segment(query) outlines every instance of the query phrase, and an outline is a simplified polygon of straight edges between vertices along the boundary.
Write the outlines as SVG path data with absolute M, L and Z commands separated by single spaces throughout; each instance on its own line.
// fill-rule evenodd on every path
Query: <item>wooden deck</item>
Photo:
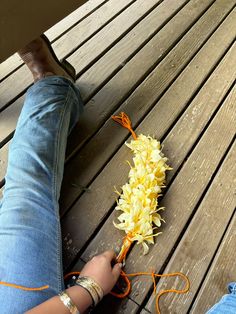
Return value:
M 142 256 L 142 247 L 135 245 L 131 251 L 126 262 L 125 271 L 130 272 L 154 270 L 159 273 L 180 271 L 188 275 L 191 283 L 191 291 L 184 295 L 170 294 L 162 297 L 160 304 L 162 314 L 205 313 L 226 291 L 227 283 L 236 280 L 236 244 L 235 189 L 236 167 L 235 127 L 236 123 L 236 42 L 236 0 L 91 0 L 47 32 L 59 57 L 67 58 L 76 68 L 78 75 L 77 82 L 85 102 L 85 111 L 68 142 L 67 159 L 61 198 L 61 206 L 64 258 L 65 271 L 79 268 L 95 254 L 110 248 L 118 250 L 124 234 L 113 227 L 112 221 L 116 218 L 114 186 L 119 187 L 127 181 L 129 167 L 125 161 L 133 158 L 124 143 L 129 137 L 128 132 L 110 120 L 110 115 L 124 111 L 130 116 L 137 133 L 149 134 L 161 140 L 173 171 L 168 173 L 167 184 L 161 203 L 166 209 L 163 215 L 166 222 L 161 228 L 162 234 L 157 238 L 148 255 Z M 5 176 L 8 149 L 23 102 L 25 91 L 32 82 L 31 75 L 16 55 L 0 65 L 0 181 Z M 120 313 L 124 314 L 139 313 L 155 313 L 152 280 L 136 278 L 132 280 L 133 289 L 129 297 L 121 301 L 109 296 L 98 307 L 93 313 Z M 158 281 L 157 290 L 173 287 L 182 288 L 184 283 L 178 279 L 166 279 Z

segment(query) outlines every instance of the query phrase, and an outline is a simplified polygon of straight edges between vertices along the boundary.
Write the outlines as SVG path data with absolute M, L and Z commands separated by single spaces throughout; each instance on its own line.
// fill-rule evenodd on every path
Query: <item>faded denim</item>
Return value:
M 78 90 L 73 83 L 62 77 L 53 76 L 42 79 L 35 84 L 27 91 L 26 98 L 9 151 L 9 157 L 4 194 L 0 207 L 0 281 L 12 283 L 29 287 L 37 287 L 49 284 L 49 289 L 39 292 L 24 291 L 0 285 L 0 314 L 21 314 L 57 294 L 64 289 L 62 267 L 61 236 L 58 201 L 63 173 L 67 136 L 77 121 L 82 110 L 82 101 Z

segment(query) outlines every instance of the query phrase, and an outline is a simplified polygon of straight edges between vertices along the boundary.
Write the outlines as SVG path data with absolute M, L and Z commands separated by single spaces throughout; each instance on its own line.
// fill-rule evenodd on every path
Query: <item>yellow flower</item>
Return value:
M 163 220 L 157 211 L 164 209 L 164 207 L 157 209 L 158 203 L 157 199 L 162 190 L 165 186 L 165 171 L 172 169 L 166 164 L 167 160 L 161 151 L 161 147 L 160 142 L 151 137 L 140 134 L 137 139 L 125 144 L 134 152 L 133 163 L 134 163 L 129 172 L 129 182 L 122 186 L 122 193 L 118 193 L 120 196 L 115 209 L 123 212 L 118 218 L 119 223 L 113 223 L 119 229 L 125 231 L 131 241 L 137 241 L 138 244 L 142 244 L 144 250 L 144 254 L 147 254 L 149 249 L 148 244 L 154 244 L 154 237 L 161 233 L 153 231 L 160 227 Z

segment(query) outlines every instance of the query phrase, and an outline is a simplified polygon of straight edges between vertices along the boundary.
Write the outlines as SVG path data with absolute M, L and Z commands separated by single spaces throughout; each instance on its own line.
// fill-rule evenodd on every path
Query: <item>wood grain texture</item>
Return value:
M 220 247 L 208 273 L 196 300 L 190 312 L 192 314 L 204 313 L 216 303 L 224 294 L 228 293 L 227 288 L 228 283 L 235 282 L 235 270 L 236 249 L 235 251 L 236 243 L 236 218 L 235 213 Z M 234 185 L 231 191 L 231 194 L 234 195 L 234 205 L 236 204 L 235 199 L 235 175 L 234 178 Z M 229 168 L 227 171 L 229 172 Z M 235 157 L 234 162 L 235 164 Z
M 131 252 L 126 262 L 126 272 L 143 271 L 145 266 L 145 270 L 149 270 L 153 269 L 157 272 L 159 271 L 167 257 L 170 253 L 175 242 L 195 207 L 218 164 L 233 136 L 234 132 L 229 124 L 235 119 L 235 114 L 233 109 L 233 105 L 235 100 L 235 90 L 228 98 L 207 130 L 199 143 L 179 173 L 174 182 L 170 187 L 160 205 L 167 208 L 163 214 L 167 224 L 162 226 L 161 230 L 163 233 L 157 240 L 155 246 L 151 247 L 150 253 L 146 256 L 142 256 L 142 251 L 139 246 L 135 246 Z M 91 226 L 92 220 L 96 218 L 98 223 L 98 218 L 95 213 L 101 212 L 103 207 L 111 205 L 111 192 L 107 187 L 126 182 L 127 167 L 120 161 L 127 159 L 127 153 L 122 156 L 120 150 L 91 186 L 90 193 L 84 194 L 77 203 L 81 205 L 77 210 L 70 213 L 74 220 L 71 220 L 70 235 L 74 249 L 84 235 Z M 112 247 L 117 250 L 122 240 L 122 233 L 111 227 L 116 214 L 112 213 L 82 256 L 85 261 L 101 250 Z M 136 303 L 141 304 L 147 292 L 151 287 L 151 282 L 134 279 L 131 297 Z M 92 201 L 94 194 L 97 203 L 93 205 L 93 216 L 90 215 L 89 222 L 84 220 L 84 210 L 89 217 L 89 208 L 91 208 Z M 77 227 L 77 235 L 80 228 L 79 225 L 83 226 L 83 235 L 73 236 L 74 222 Z M 86 210 L 86 205 L 89 201 L 90 203 Z M 175 137 L 180 141 L 181 137 Z M 172 165 L 173 160 L 169 161 Z
M 181 216 L 182 223 L 186 221 L 191 212 L 191 207 L 194 207 L 201 194 L 202 190 L 207 183 L 216 166 L 230 141 L 234 133 L 229 123 L 234 118 L 233 107 L 233 96 L 228 98 L 225 106 L 221 109 L 206 135 L 198 145 L 189 161 L 181 171 L 182 175 L 178 177 L 167 193 L 169 195 L 170 201 L 168 201 L 166 206 L 171 208 L 169 203 L 173 202 L 172 206 L 176 210 L 180 211 L 184 203 L 189 209 L 185 210 L 185 215 Z M 83 195 L 69 213 L 62 221 L 65 243 L 70 242 L 70 246 L 64 245 L 67 260 L 68 264 L 72 260 L 75 253 L 77 254 L 82 245 L 86 242 L 96 227 L 102 220 L 108 209 L 112 207 L 114 203 L 114 195 L 111 187 L 115 185 L 119 186 L 125 183 L 127 177 L 128 165 L 123 164 L 127 157 L 127 151 L 123 146 L 91 185 L 89 191 Z M 206 159 L 209 153 L 203 149 L 209 144 L 209 151 L 212 146 L 212 151 L 217 151 L 213 160 Z M 140 251 L 133 250 L 139 255 L 134 256 L 135 266 L 138 263 Z M 187 189 L 186 199 L 183 199 L 181 191 Z M 173 240 L 178 236 L 174 232 L 173 237 L 167 240 L 173 244 Z M 176 213 L 174 217 L 169 217 L 170 220 L 176 219 Z M 220 135 L 214 133 L 218 128 Z M 200 184 L 193 184 L 197 179 Z M 147 264 L 151 262 L 147 260 L 143 262 Z M 153 129 L 157 122 L 154 121 Z M 188 176 L 191 169 L 191 177 Z M 173 226 L 172 220 L 169 225 Z M 165 251 L 161 254 L 168 254 Z M 202 180 L 198 180 L 198 175 Z M 174 161 L 170 160 L 171 165 Z M 179 136 L 177 139 L 182 140 Z M 90 214 L 92 209 L 93 215 Z M 177 202 L 179 197 L 179 205 Z M 193 190 L 192 186 L 196 187 Z
M 161 57 L 157 50 L 161 47 L 157 35 L 150 40 L 147 45 L 136 54 L 136 57 L 131 60 L 90 100 L 86 106 L 86 110 L 83 115 L 75 131 L 77 136 L 73 138 L 77 141 L 74 144 L 76 152 L 89 138 L 91 138 L 127 97 L 137 86 L 140 82 L 149 72 Z M 216 1 L 204 15 L 197 22 L 178 44 L 170 52 L 160 65 L 160 74 L 159 78 L 160 88 L 164 86 L 167 80 L 169 82 L 175 78 L 186 65 L 215 29 L 233 6 L 235 0 L 231 0 L 226 3 L 221 1 Z M 189 7 L 185 6 L 176 17 L 180 14 L 181 18 L 179 21 L 183 34 L 187 31 L 185 21 L 186 19 L 188 27 L 193 19 L 192 11 L 195 7 Z M 168 37 L 174 37 L 174 33 L 178 31 L 172 23 L 170 33 L 168 33 Z M 202 11 L 197 8 L 197 18 Z
M 173 183 L 168 190 L 161 204 L 168 209 L 162 214 L 168 224 L 162 226 L 163 233 L 158 239 L 156 245 L 150 250 L 150 255 L 140 259 L 140 248 L 135 247 L 131 253 L 126 265 L 128 271 L 135 268 L 138 272 L 145 265 L 146 269 L 154 268 L 158 272 L 171 251 L 180 234 L 192 213 L 209 181 L 232 139 L 236 131 L 231 127 L 235 118 L 234 101 L 235 103 L 236 90 L 234 89 L 231 93 L 203 136 L 191 155 L 187 160 Z M 138 302 L 142 299 L 143 292 L 148 288 L 147 285 L 134 279 L 132 298 Z
M 134 27 L 111 49 L 79 78 L 77 82 L 81 92 L 82 98 L 86 102 L 97 89 L 117 70 L 125 65 L 132 56 L 134 56 L 138 49 L 140 49 L 145 42 L 154 35 L 157 30 L 164 26 L 167 21 L 185 4 L 186 0 L 178 0 L 173 2 L 172 0 L 165 0 L 151 12 Z M 168 47 L 168 43 L 165 43 L 160 36 L 160 44 L 162 47 L 162 53 L 165 53 L 165 46 Z M 166 33 L 169 33 L 168 29 L 165 29 Z M 169 39 L 173 42 L 173 37 Z M 172 45 L 170 41 L 169 46 Z
M 191 23 L 193 18 L 197 19 L 200 13 L 206 8 L 207 2 L 202 3 L 202 1 L 197 0 L 193 2 L 191 6 L 187 6 L 172 20 L 173 24 L 169 24 L 162 30 L 160 35 L 155 36 L 153 40 L 143 49 L 141 55 L 138 52 L 138 57 L 135 58 L 129 66 L 122 69 L 122 73 L 116 76 L 115 77 L 110 85 L 117 87 L 122 82 L 124 82 L 124 91 L 120 90 L 113 94 L 112 95 L 106 85 L 98 95 L 98 100 L 94 99 L 90 101 L 87 107 L 94 110 L 98 107 L 102 107 L 106 106 L 112 107 L 116 106 L 117 102 L 124 97 L 120 92 L 127 93 L 132 86 L 131 83 L 136 84 L 130 80 L 132 79 L 126 76 L 126 71 L 130 72 L 134 72 L 133 77 L 137 80 L 145 73 L 152 64 L 154 62 L 161 58 L 163 51 L 163 47 L 168 48 L 180 35 L 184 33 L 186 29 Z M 21 108 L 23 99 L 20 99 L 17 104 L 17 109 L 6 109 L 7 114 L 2 114 L 0 118 L 4 119 L 0 125 L 0 129 L 2 127 L 0 134 L 4 134 L 6 137 L 6 130 L 10 131 L 14 128 L 16 121 L 13 117 L 16 117 Z M 75 129 L 74 134 L 78 133 L 78 135 L 82 134 L 87 137 L 87 132 L 83 129 L 83 125 L 87 123 L 85 116 L 78 125 L 78 129 Z M 188 59 L 195 52 L 190 49 L 189 43 L 190 37 L 185 42 L 185 46 L 177 50 L 182 55 L 181 49 L 188 49 Z M 162 65 L 159 71 L 165 75 L 165 72 L 169 66 L 169 63 L 176 53 L 175 52 L 166 59 L 167 66 Z M 160 91 L 161 92 L 167 85 L 179 69 L 177 65 L 176 68 L 171 67 L 171 71 L 172 76 L 170 76 L 169 80 L 164 80 L 165 84 Z M 147 58 L 145 57 L 145 53 L 150 53 L 151 49 L 151 55 Z M 143 72 L 137 73 L 133 70 L 137 68 Z M 160 53 L 157 57 L 156 53 L 156 49 L 159 49 Z M 143 67 L 138 67 L 139 62 L 143 63 Z M 142 60 L 147 60 L 145 68 Z M 96 112 L 97 119 L 99 119 L 99 112 Z M 80 137 L 76 136 L 78 142 L 81 141 Z M 93 114 L 89 109 L 89 114 L 95 115 Z M 10 129 L 4 126 L 9 125 Z M 75 145 L 72 145 L 71 151 Z M 102 98 L 106 96 L 106 100 Z M 8 122 L 5 125 L 4 121 Z M 173 28 L 175 31 L 173 34 Z
M 171 161 L 174 170 L 168 173 L 168 182 L 176 172 L 214 112 L 230 86 L 234 80 L 234 73 L 233 66 L 236 56 L 235 45 L 225 57 L 195 98 L 193 100 L 185 112 L 170 132 L 164 142 L 164 151 Z M 147 133 L 152 130 L 154 136 L 159 138 L 163 137 L 169 126 L 170 115 L 177 117 L 177 114 L 169 110 L 174 107 L 181 109 L 181 106 L 187 102 L 191 95 L 191 80 L 192 74 L 196 66 L 203 69 L 204 67 L 194 61 L 204 60 L 200 54 L 175 82 L 168 91 L 159 101 L 150 113 L 140 125 L 137 129 L 137 133 Z M 98 233 L 83 255 L 83 258 L 87 260 L 93 255 L 105 249 L 114 231 L 110 227 L 115 216 L 114 212 Z M 126 148 L 122 147 L 118 152 L 119 157 L 116 159 L 125 160 L 130 155 Z M 85 163 L 80 166 L 82 177 L 86 167 Z M 120 243 L 119 230 L 116 234 L 118 241 L 116 248 L 119 248 Z M 121 169 L 125 172 L 127 168 L 124 163 Z M 107 134 L 112 133 L 112 121 L 111 128 L 107 130 Z M 181 92 L 181 86 L 185 86 L 185 93 Z M 74 183 L 83 184 L 78 178 Z M 197 83 L 198 74 L 195 75 L 195 83 Z M 85 157 L 90 158 L 88 153 L 80 158 Z M 121 132 L 122 129 L 117 128 L 117 133 Z M 131 112 L 135 108 L 129 107 Z M 202 53 L 206 56 L 204 49 Z M 73 175 L 71 170 L 70 177 Z M 116 133 L 115 138 L 119 136 Z M 140 99 L 141 104 L 144 102 Z M 209 49 L 209 57 L 211 53 Z
M 233 146 L 219 170 L 192 220 L 174 253 L 170 261 L 164 271 L 164 273 L 169 273 L 179 271 L 187 275 L 190 281 L 191 287 L 190 292 L 184 295 L 170 294 L 162 297 L 160 304 L 163 313 L 187 313 L 210 263 L 225 231 L 225 229 L 231 218 L 235 208 L 236 200 L 236 196 L 233 192 L 235 188 L 236 168 L 235 162 L 236 154 L 236 145 Z M 183 281 L 178 278 L 172 279 L 163 278 L 157 286 L 157 291 L 174 288 L 179 288 L 183 287 Z M 146 307 L 150 312 L 154 312 L 155 306 L 155 297 L 151 297 Z M 229 254 L 225 256 L 226 263 L 233 265 L 234 258 Z M 209 283 L 210 290 L 214 292 L 214 287 Z M 205 311 L 198 311 L 198 313 L 205 313 Z
M 225 21 L 219 29 L 188 66 L 167 92 L 156 106 L 156 115 L 152 111 L 149 116 L 159 120 L 160 127 L 156 133 L 148 126 L 154 123 L 147 124 L 147 128 L 143 130 L 144 133 L 153 134 L 159 139 L 179 115 L 189 99 L 207 75 L 211 68 L 224 51 L 224 46 L 227 46 L 233 39 L 235 31 L 232 32 L 232 22 L 234 18 L 230 16 L 229 20 Z M 108 120 L 100 130 L 80 152 L 80 153 L 71 160 L 65 168 L 65 173 L 61 201 L 61 207 L 63 212 L 71 205 L 96 174 L 98 170 L 102 168 L 112 155 L 124 141 L 127 136 L 126 130 L 121 130 L 119 126 L 116 126 L 112 120 Z M 168 85 L 175 74 L 174 71 L 169 80 L 165 79 L 166 73 L 162 68 L 169 63 L 169 59 L 163 61 L 135 91 L 119 108 L 115 113 L 122 111 L 126 111 L 130 116 L 135 127 L 141 121 L 142 117 L 147 113 L 164 90 Z M 210 96 L 217 98 L 218 93 L 221 89 L 220 86 L 226 86 L 222 90 L 224 94 L 232 83 L 235 76 L 235 70 L 231 66 L 226 64 L 221 71 L 222 75 L 227 75 L 224 84 L 219 76 L 217 89 L 212 95 L 208 94 L 206 101 L 211 102 Z M 227 59 L 232 64 L 230 58 L 235 61 L 235 52 L 232 51 Z M 99 106 L 103 105 L 101 101 L 93 105 Z M 180 56 L 177 54 L 172 56 L 174 60 Z M 80 132 L 78 128 L 75 136 L 78 137 Z M 191 80 L 194 72 L 195 80 Z M 179 54 L 183 54 L 180 49 Z M 108 101 L 107 105 L 110 105 Z
M 106 0 L 89 0 L 73 12 L 56 24 L 44 33 L 48 36 L 51 41 L 54 40 L 70 28 L 76 23 L 87 15 L 93 10 L 94 10 L 99 6 L 104 3 L 105 3 Z M 6 60 L 4 62 L 0 63 L 0 80 L 1 82 L 4 78 L 21 65 L 24 63 L 16 53 L 10 57 Z
M 141 247 L 135 246 L 130 253 L 126 262 L 126 271 L 159 270 L 166 266 L 165 271 L 181 270 L 189 275 L 192 283 L 192 290 L 188 295 L 180 296 L 168 295 L 161 300 L 162 313 L 187 313 L 205 276 L 205 280 L 193 307 L 194 314 L 205 312 L 225 291 L 225 284 L 232 279 L 235 269 L 231 256 L 235 259 L 233 249 L 236 241 L 232 230 L 236 225 L 233 220 L 210 269 L 209 276 L 205 273 L 235 207 L 235 196 L 232 192 L 235 176 L 235 146 L 231 145 L 235 132 L 236 115 L 235 111 L 236 87 L 232 87 L 235 79 L 236 46 L 233 42 L 236 34 L 236 11 L 232 10 L 236 0 L 206 0 L 146 1 L 117 2 L 110 0 L 79 23 L 84 27 L 73 28 L 65 35 L 66 51 L 62 39 L 55 42 L 54 46 L 64 57 L 80 44 L 80 49 L 69 57 L 81 75 L 76 81 L 86 102 L 85 114 L 70 138 L 67 152 L 69 157 L 66 166 L 61 198 L 64 262 L 65 270 L 83 253 L 73 270 L 78 270 L 94 255 L 110 248 L 118 251 L 124 234 L 115 228 L 112 223 L 116 218 L 114 185 L 118 187 L 127 182 L 129 167 L 124 161 L 133 157 L 123 144 L 129 133 L 109 119 L 110 114 L 124 110 L 129 114 L 137 133 L 149 134 L 164 140 L 164 152 L 169 158 L 174 170 L 168 173 L 166 193 L 160 204 L 167 207 L 163 215 L 167 223 L 161 227 L 162 235 L 158 237 L 148 256 L 143 256 Z M 133 289 L 129 298 L 120 301 L 108 295 L 94 313 L 154 313 L 152 297 L 147 305 L 143 303 L 152 285 L 152 281 L 132 279 Z M 23 95 L 0 114 L 0 142 L 13 131 L 23 102 Z M 0 180 L 5 173 L 8 149 L 9 142 L 0 151 Z M 167 283 L 179 287 L 179 281 L 172 280 Z M 166 281 L 160 281 L 158 290 L 166 286 Z M 86 23 L 92 37 L 85 33 Z M 212 286 L 217 291 L 210 297 Z M 92 16 L 97 18 L 93 24 Z M 107 10 L 101 11 L 106 6 Z

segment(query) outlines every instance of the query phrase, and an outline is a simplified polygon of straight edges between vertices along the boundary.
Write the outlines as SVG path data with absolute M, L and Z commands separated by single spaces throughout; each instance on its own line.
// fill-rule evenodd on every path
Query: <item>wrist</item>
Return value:
M 87 310 L 93 303 L 93 301 L 90 295 L 87 290 L 80 286 L 75 286 L 71 287 L 66 290 L 73 301 L 77 308 L 81 314 Z

